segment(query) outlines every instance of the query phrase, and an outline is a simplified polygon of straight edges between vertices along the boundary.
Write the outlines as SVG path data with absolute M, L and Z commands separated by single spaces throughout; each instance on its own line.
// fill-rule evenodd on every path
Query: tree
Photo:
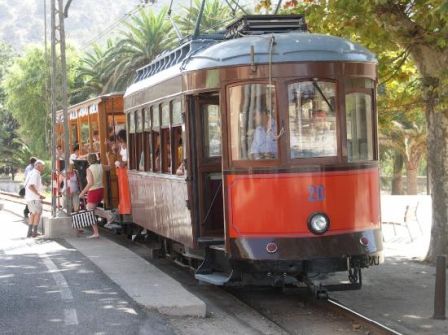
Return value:
M 116 47 L 112 49 L 109 55 L 114 70 L 111 74 L 114 88 L 124 90 L 134 79 L 136 70 L 152 61 L 155 57 L 173 46 L 174 42 L 174 34 L 170 22 L 166 20 L 167 8 L 163 8 L 158 14 L 151 9 L 144 8 L 131 18 L 130 22 L 125 23 L 125 28 L 121 32 L 117 42 Z
M 437 255 L 448 254 L 448 169 L 448 140 L 448 105 L 447 101 L 448 93 L 448 43 L 447 39 L 448 31 L 448 2 L 444 0 L 421 1 L 405 0 L 371 0 L 353 1 L 349 0 L 319 1 L 304 1 L 300 3 L 290 0 L 285 5 L 293 7 L 292 11 L 306 13 L 309 26 L 317 31 L 326 32 L 360 41 L 367 47 L 373 50 L 403 50 L 403 57 L 409 56 L 415 64 L 420 78 L 425 107 L 425 112 L 428 125 L 428 160 L 431 177 L 433 213 L 433 221 L 430 247 L 427 257 L 428 261 L 433 261 Z M 380 55 L 380 68 L 389 65 L 383 62 Z
M 19 126 L 18 122 L 6 108 L 5 105 L 6 94 L 1 84 L 4 79 L 6 71 L 13 61 L 14 53 L 10 45 L 0 43 L 0 166 L 6 166 L 14 170 L 21 166 L 14 159 L 14 155 L 21 147 L 18 137 L 17 130 Z
M 43 49 L 36 47 L 32 47 L 27 49 L 24 55 L 15 60 L 5 77 L 3 86 L 6 94 L 6 106 L 21 125 L 20 132 L 23 142 L 27 143 L 34 155 L 44 158 L 49 157 L 48 140 L 48 135 L 50 130 L 49 103 L 49 96 L 47 90 L 49 77 L 48 79 L 47 65 Z
M 211 31 L 216 31 L 225 27 L 225 25 L 234 19 L 235 15 L 228 5 L 219 0 L 210 0 L 206 1 L 200 27 L 200 32 L 203 33 Z M 191 7 L 184 6 L 181 15 L 176 16 L 175 20 L 184 36 L 192 35 L 194 30 L 201 6 L 202 0 L 194 0 Z
M 79 65 L 76 71 L 77 77 L 81 80 L 83 84 L 80 88 L 79 91 L 87 95 L 94 96 L 111 92 L 116 90 L 116 79 L 113 74 L 114 74 L 113 65 L 116 65 L 112 56 L 115 46 L 113 42 L 109 39 L 104 47 L 97 44 L 93 45 L 92 49 L 84 54 L 80 60 Z
M 417 125 L 414 121 L 410 125 L 406 125 L 397 121 L 393 121 L 392 126 L 386 130 L 386 136 L 381 141 L 384 146 L 394 149 L 400 156 L 406 168 L 407 178 L 407 194 L 412 195 L 417 195 L 417 179 L 419 164 L 426 151 L 426 125 Z
M 2 84 L 6 94 L 5 105 L 20 125 L 19 132 L 22 143 L 26 144 L 34 155 L 42 159 L 48 159 L 50 154 L 51 121 L 50 110 L 50 91 L 49 93 L 50 82 L 48 66 L 49 62 L 45 57 L 45 52 L 43 48 L 33 46 L 26 49 L 22 57 L 17 57 L 9 68 Z M 68 68 L 68 75 L 67 77 L 69 90 L 73 89 L 73 70 L 76 63 L 76 54 L 69 49 L 67 58 Z

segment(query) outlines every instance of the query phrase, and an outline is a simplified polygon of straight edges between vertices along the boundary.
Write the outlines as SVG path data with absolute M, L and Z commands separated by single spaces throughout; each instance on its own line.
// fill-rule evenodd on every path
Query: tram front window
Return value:
M 235 160 L 268 160 L 277 159 L 278 155 L 277 126 L 275 93 L 275 86 L 264 84 L 246 84 L 229 88 L 229 107 L 231 119 L 231 142 L 232 158 Z
M 345 108 L 346 112 L 347 136 L 348 161 L 352 161 L 373 160 L 374 156 L 373 143 L 373 120 L 372 99 L 371 95 L 363 93 L 349 93 L 345 97 L 346 104 Z
M 302 158 L 337 156 L 336 120 L 336 83 L 320 81 L 305 81 L 295 83 L 288 85 L 289 113 L 290 145 L 290 155 L 291 159 Z

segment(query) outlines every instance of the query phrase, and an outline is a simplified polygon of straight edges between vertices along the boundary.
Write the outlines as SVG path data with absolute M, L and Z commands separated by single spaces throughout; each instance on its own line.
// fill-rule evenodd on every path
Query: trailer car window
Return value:
M 304 81 L 288 85 L 290 144 L 290 158 L 294 159 L 301 158 L 324 157 L 337 155 L 336 115 L 336 84 L 331 82 L 319 81 Z
M 372 97 L 370 94 L 362 93 L 351 93 L 346 95 L 345 100 L 347 139 L 348 160 L 352 161 L 373 160 L 374 156 L 373 151 L 373 124 Z
M 229 88 L 228 100 L 231 122 L 231 150 L 233 160 L 267 160 L 278 159 L 277 125 L 275 91 L 275 87 L 265 84 L 246 84 Z

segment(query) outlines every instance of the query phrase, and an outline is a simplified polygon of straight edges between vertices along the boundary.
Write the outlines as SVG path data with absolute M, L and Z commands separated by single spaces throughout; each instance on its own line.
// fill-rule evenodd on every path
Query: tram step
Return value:
M 195 274 L 195 278 L 200 281 L 208 283 L 213 285 L 222 286 L 229 281 L 230 277 L 224 273 L 220 272 L 214 272 L 210 274 Z
M 208 236 L 198 237 L 198 244 L 207 245 L 219 245 L 224 244 L 224 239 L 225 238 L 221 237 Z
M 225 246 L 224 244 L 221 244 L 217 245 L 210 245 L 209 248 L 212 249 L 219 251 L 225 252 Z

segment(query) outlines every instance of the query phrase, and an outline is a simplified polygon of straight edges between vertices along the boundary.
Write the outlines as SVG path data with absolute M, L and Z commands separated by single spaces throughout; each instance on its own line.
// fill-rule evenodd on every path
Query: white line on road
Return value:
M 43 262 L 48 269 L 55 281 L 57 286 L 60 288 L 60 292 L 62 299 L 66 301 L 71 300 L 73 300 L 73 296 L 67 282 L 64 277 L 59 271 L 57 267 L 51 259 L 47 255 L 43 253 L 39 253 L 40 258 L 41 257 Z
M 60 290 L 61 298 L 65 301 L 69 301 L 73 300 L 73 296 L 68 284 L 65 278 L 55 264 L 46 253 L 39 253 L 39 257 L 40 257 L 52 276 L 57 286 Z M 70 308 L 64 308 L 64 322 L 66 326 L 77 325 L 79 324 L 76 309 Z
M 69 326 L 70 325 L 77 325 L 79 324 L 78 321 L 76 309 L 72 309 L 65 309 L 64 312 L 64 321 L 65 325 Z

